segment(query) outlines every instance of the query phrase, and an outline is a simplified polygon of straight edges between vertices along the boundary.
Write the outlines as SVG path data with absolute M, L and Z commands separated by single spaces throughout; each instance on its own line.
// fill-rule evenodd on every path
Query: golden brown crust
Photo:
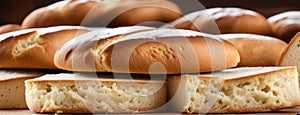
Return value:
M 240 56 L 241 59 L 239 64 L 237 65 L 241 67 L 254 66 L 274 66 L 279 59 L 282 53 L 288 45 L 283 41 L 279 39 L 271 37 L 261 35 L 247 34 L 224 34 L 220 36 L 222 37 L 221 38 L 230 42 L 238 49 Z
M 132 25 L 136 25 L 145 22 L 153 21 L 166 22 L 173 21 L 181 16 L 181 12 L 178 6 L 172 2 L 167 0 L 159 0 L 143 1 L 139 0 L 131 1 L 105 1 L 87 0 L 83 1 L 75 0 L 71 0 L 69 1 L 64 1 L 58 2 L 47 7 L 40 8 L 34 11 L 27 16 L 24 20 L 22 24 L 22 28 L 46 27 L 50 26 L 65 25 L 85 25 L 96 26 L 100 25 L 103 26 L 112 27 Z M 147 11 L 147 15 L 143 14 Z
M 0 34 L 3 34 L 8 32 L 20 30 L 21 28 L 21 26 L 16 24 L 5 24 L 7 25 L 0 26 Z
M 56 68 L 53 61 L 54 54 L 59 47 L 64 43 L 71 39 L 72 39 L 78 35 L 88 32 L 88 30 L 83 28 L 75 27 L 60 26 L 60 27 L 43 28 L 17 31 L 9 33 L 4 34 L 0 36 L 0 64 L 0 68 L 23 68 L 46 69 L 54 69 Z
M 117 12 L 121 14 L 113 18 L 110 23 L 109 21 L 108 27 L 130 26 L 141 24 L 153 21 L 164 22 L 169 22 L 177 19 L 181 17 L 181 11 L 179 7 L 174 3 L 168 0 L 157 0 L 145 1 L 135 0 L 133 1 L 119 1 L 115 7 L 116 8 L 109 9 L 106 13 L 99 15 L 96 17 L 96 21 L 100 20 L 98 18 L 102 19 L 102 17 L 109 17 L 111 14 L 111 12 Z M 147 12 L 147 15 L 145 15 L 145 12 Z
M 64 0 L 66 1 L 61 1 L 48 6 L 37 9 L 32 12 L 26 17 L 22 23 L 22 27 L 23 29 L 41 27 L 45 27 L 63 25 L 80 25 L 82 21 L 87 14 L 93 7 L 97 5 L 97 1 L 93 0 L 87 0 L 83 1 L 75 0 L 68 0 L 70 1 Z
M 125 28 L 117 28 L 102 34 L 109 37 L 100 36 L 102 37 L 93 37 L 96 35 L 89 35 L 93 38 L 86 37 L 77 39 L 80 43 L 76 43 L 75 39 L 65 44 L 56 54 L 54 59 L 56 66 L 62 69 L 76 71 L 86 71 L 109 72 L 141 73 L 146 74 L 150 73 L 163 74 L 167 73 L 171 74 L 197 72 L 207 72 L 236 66 L 239 61 L 239 55 L 236 48 L 233 45 L 226 41 L 218 40 L 218 37 L 187 30 L 157 29 L 156 30 L 150 29 L 133 33 L 131 32 L 121 34 L 116 38 L 111 36 L 114 32 L 121 31 Z M 109 43 L 110 39 L 115 39 Z M 136 28 L 134 27 L 126 27 L 129 28 Z M 95 43 L 96 40 L 99 43 Z M 104 44 L 98 44 L 100 43 L 106 43 Z
M 290 42 L 290 41 L 296 33 L 300 31 L 300 11 L 289 11 L 281 13 L 275 15 L 268 18 L 268 20 L 272 29 L 273 35 L 283 40 L 288 43 Z
M 206 36 L 185 36 L 187 41 L 183 38 L 176 36 L 168 38 L 168 37 L 162 38 L 158 35 L 156 40 L 139 39 L 141 44 L 134 48 L 129 46 L 125 47 L 124 45 L 129 44 L 137 44 L 136 40 L 130 40 L 117 43 L 108 47 L 103 53 L 106 57 L 104 61 L 109 71 L 119 72 L 149 74 L 147 73 L 156 74 L 175 74 L 184 73 L 207 72 L 219 70 L 226 68 L 235 67 L 239 61 L 239 55 L 235 47 L 230 44 L 229 42 L 225 41 L 220 42 Z M 122 58 L 126 58 L 126 56 L 113 57 L 114 53 L 117 54 L 116 52 L 120 52 L 117 47 L 124 47 L 122 50 L 128 51 L 130 58 L 128 63 L 129 71 L 127 70 L 126 65 L 120 66 L 118 65 L 112 66 L 112 64 L 122 64 L 122 62 L 118 62 L 118 59 Z M 156 63 L 160 63 L 163 65 L 151 65 Z M 215 49 L 211 47 L 217 47 L 221 49 Z M 111 62 L 114 58 L 116 62 Z M 166 39 L 175 39 L 169 41 Z M 151 38 L 150 36 L 147 37 Z M 182 50 L 179 49 L 182 48 Z M 132 52 L 129 51 L 132 50 Z
M 211 8 L 209 9 L 208 9 L 191 13 L 171 23 L 171 26 L 176 28 L 183 29 L 187 29 L 215 34 L 236 33 L 250 33 L 254 34 L 271 35 L 271 29 L 265 17 L 258 13 L 253 11 L 244 9 L 236 8 Z
M 115 41 L 119 39 L 123 36 L 127 34 L 134 33 L 142 31 L 147 31 L 155 28 L 138 26 L 133 26 L 131 27 L 123 27 L 111 29 L 108 29 L 108 28 L 98 31 L 91 32 L 79 37 L 64 44 L 62 48 L 56 52 L 54 62 L 57 67 L 63 69 L 73 71 L 71 70 L 82 71 L 89 71 L 104 70 L 99 62 L 101 57 L 97 56 L 99 52 L 98 49 L 101 49 L 110 43 Z

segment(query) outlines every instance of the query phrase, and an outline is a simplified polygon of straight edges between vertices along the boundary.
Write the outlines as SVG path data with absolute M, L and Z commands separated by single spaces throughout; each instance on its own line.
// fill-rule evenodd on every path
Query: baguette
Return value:
M 54 60 L 56 66 L 62 69 L 72 71 L 85 71 L 108 72 L 132 73 L 149 74 L 172 74 L 198 72 L 206 72 L 224 69 L 225 68 L 235 67 L 239 61 L 239 55 L 237 50 L 233 45 L 226 41 L 223 41 L 216 36 L 187 30 L 165 29 L 157 29 L 133 26 L 131 27 L 124 27 L 112 29 L 105 31 L 96 31 L 92 33 L 86 34 L 70 41 L 65 44 L 56 52 Z
M 27 108 L 27 106 L 25 100 L 25 86 L 24 81 L 27 79 L 29 79 L 41 76 L 43 75 L 43 73 L 31 71 L 19 70 L 0 70 L 0 109 L 22 109 Z
M 59 27 L 39 28 L 29 29 L 12 32 L 0 35 L 0 68 L 20 68 L 43 69 L 57 69 L 53 62 L 54 54 L 58 48 L 62 46 L 66 42 L 71 39 L 72 39 L 78 35 L 88 32 L 89 30 L 85 28 L 80 27 L 62 26 L 57 26 Z
M 98 78 L 92 74 L 52 74 L 46 75 L 35 79 L 25 80 L 26 90 L 26 101 L 28 106 L 31 111 L 41 113 L 134 113 L 139 112 L 154 111 L 160 107 L 166 102 L 167 95 L 167 90 L 166 85 L 164 81 L 123 79 L 115 79 L 110 75 L 98 74 Z
M 257 12 L 245 9 L 227 7 L 229 8 L 211 8 L 204 10 L 198 11 L 188 14 L 181 18 L 174 21 L 174 22 L 170 23 L 169 27 L 181 29 L 187 29 L 191 30 L 204 32 L 212 34 L 217 34 L 238 33 L 247 33 L 256 34 L 267 35 L 271 35 L 271 29 L 268 22 L 266 18 Z
M 280 38 L 286 42 L 289 43 L 290 41 L 297 32 L 300 32 L 300 11 L 289 11 L 281 13 L 275 15 L 268 18 L 268 20 L 270 24 L 272 29 L 273 35 L 279 38 Z
M 300 98 L 298 78 L 296 67 L 246 67 L 242 68 L 226 69 L 219 72 L 215 72 L 207 74 L 185 75 L 174 77 L 168 77 L 168 90 L 171 101 L 169 101 L 173 109 L 180 112 L 195 113 L 231 113 L 254 112 L 265 112 L 274 111 L 285 108 L 297 106 L 300 104 Z
M 64 25 L 80 25 L 82 21 L 87 14 L 91 9 L 97 5 L 97 1 L 95 0 L 83 0 L 85 1 L 79 0 L 63 0 L 65 1 L 60 1 L 55 3 L 48 6 L 37 9 L 32 12 L 27 16 L 25 18 L 22 23 L 22 28 L 26 29 L 31 28 L 35 28 L 46 27 Z
M 130 26 L 135 25 L 146 22 L 154 21 L 163 22 L 169 22 L 175 20 L 181 16 L 181 12 L 178 6 L 174 3 L 170 1 L 166 0 L 134 0 L 111 1 L 83 0 L 64 0 L 66 1 L 61 1 L 48 6 L 40 8 L 32 12 L 26 17 L 22 23 L 22 28 L 46 27 L 50 26 L 67 25 L 78 25 L 100 27 L 98 26 L 107 27 Z M 146 11 L 147 15 L 144 15 Z
M 287 43 L 277 38 L 270 37 L 261 35 L 247 34 L 225 34 L 221 35 L 221 38 L 230 42 L 238 49 L 240 56 L 240 61 L 238 65 L 239 67 L 260 66 L 275 66 L 281 55 L 287 46 Z

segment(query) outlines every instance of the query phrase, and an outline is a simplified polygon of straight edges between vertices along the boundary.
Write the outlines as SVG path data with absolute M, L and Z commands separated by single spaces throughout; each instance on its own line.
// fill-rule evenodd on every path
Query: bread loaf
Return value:
M 185 16 L 172 22 L 169 26 L 172 27 L 180 29 L 186 29 L 204 32 L 213 34 L 240 33 L 250 33 L 254 34 L 271 35 L 271 29 L 265 17 L 258 13 L 250 10 L 237 8 L 232 8 L 228 7 L 230 8 L 211 8 L 204 10 L 198 11 L 188 14 Z
M 64 0 L 66 1 L 61 1 L 48 6 L 40 8 L 34 11 L 27 16 L 22 23 L 22 28 L 44 27 L 62 25 L 72 25 L 95 26 L 114 27 L 121 26 L 136 25 L 142 23 L 151 21 L 166 22 L 173 21 L 181 16 L 181 12 L 178 6 L 172 2 L 167 0 L 134 0 L 108 1 L 86 0 Z
M 133 27 L 124 27 L 100 31 L 95 31 L 76 38 L 66 43 L 56 52 L 54 60 L 56 66 L 62 69 L 72 71 L 86 71 L 109 72 L 134 73 L 149 74 L 172 74 L 198 72 L 206 72 L 224 69 L 225 68 L 235 67 L 239 61 L 239 55 L 237 50 L 233 45 L 226 41 L 223 41 L 216 36 L 201 33 L 188 30 L 164 29 L 159 29 L 131 26 Z
M 287 46 L 287 43 L 277 38 L 270 37 L 261 35 L 247 34 L 224 34 L 220 36 L 222 37 L 221 38 L 230 42 L 238 49 L 240 56 L 240 61 L 238 65 L 238 66 L 242 67 L 255 66 L 275 66 L 281 55 Z
M 42 75 L 42 73 L 38 72 L 29 71 L 21 70 L 0 70 L 0 109 L 22 109 L 27 108 L 27 106 L 25 100 L 25 86 L 24 81 L 27 79 L 38 77 Z
M 244 68 L 225 69 L 221 71 L 208 74 L 192 75 L 185 75 L 174 77 L 168 77 L 168 90 L 171 101 L 169 101 L 173 108 L 179 112 L 196 113 L 231 113 L 254 112 L 264 112 L 273 111 L 285 108 L 296 106 L 300 104 L 300 98 L 298 78 L 296 67 L 248 67 Z
M 286 12 L 285 12 L 269 17 L 268 20 L 271 26 L 274 36 L 280 38 L 286 42 L 289 43 L 290 41 L 297 32 L 300 32 L 300 11 L 288 11 Z
M 71 39 L 72 39 L 78 35 L 82 34 L 89 31 L 88 29 L 80 27 L 62 26 L 57 26 L 59 27 L 39 28 L 16 31 L 0 35 L 0 68 L 21 68 L 44 69 L 54 69 L 56 68 L 53 62 L 54 54 L 58 48 L 62 46 L 66 42 Z
M 300 73 L 300 65 L 298 64 L 300 64 L 299 60 L 300 62 L 299 56 L 300 58 L 300 50 L 299 52 L 300 48 L 300 32 L 298 32 L 292 39 L 285 50 L 283 52 L 280 58 L 277 63 L 277 65 L 282 66 L 297 66 L 298 73 L 299 71 Z
M 110 75 L 98 74 L 98 78 L 92 74 L 55 74 L 51 75 L 46 75 L 38 78 L 25 81 L 26 89 L 26 101 L 30 110 L 35 112 L 42 113 L 132 113 L 148 111 L 155 111 L 164 104 L 165 104 L 167 91 L 166 85 L 164 81 L 153 80 L 123 79 L 115 79 Z
M 32 12 L 26 17 L 25 18 L 22 23 L 22 28 L 27 29 L 27 28 L 46 27 L 52 26 L 67 25 L 80 25 L 82 21 L 87 14 L 91 9 L 97 5 L 97 1 L 95 0 L 63 0 L 65 1 L 60 1 L 56 3 L 52 4 L 48 6 L 37 9 Z
M 20 30 L 21 28 L 21 26 L 16 24 L 5 24 L 7 25 L 0 26 L 0 34 L 3 34 L 8 32 Z

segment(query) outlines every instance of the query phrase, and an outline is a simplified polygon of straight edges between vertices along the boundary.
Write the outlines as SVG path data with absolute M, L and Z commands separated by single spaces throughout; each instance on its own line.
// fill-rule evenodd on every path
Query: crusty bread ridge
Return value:
M 264 112 L 273 111 L 285 108 L 296 106 L 300 104 L 300 98 L 298 78 L 296 67 L 245 67 L 243 68 L 226 69 L 219 72 L 214 72 L 210 74 L 190 75 L 186 75 L 168 78 L 168 89 L 170 98 L 174 100 L 170 102 L 173 108 L 177 111 L 191 113 L 231 113 L 254 112 Z
M 21 28 L 21 26 L 16 24 L 8 24 L 0 26 L 0 34 L 3 34 L 8 32 L 20 30 Z
M 271 35 L 271 29 L 267 20 L 265 17 L 258 13 L 250 10 L 238 8 L 233 8 L 229 7 L 227 8 L 211 8 L 199 11 L 198 11 L 188 14 L 181 18 L 174 21 L 174 22 L 170 23 L 170 26 L 175 28 L 182 29 L 186 29 L 204 32 L 212 34 L 216 34 L 237 33 L 250 33 L 254 34 Z
M 154 111 L 160 107 L 166 102 L 166 98 L 167 90 L 166 85 L 164 81 L 157 81 L 125 79 L 115 79 L 108 75 L 99 74 L 97 79 L 97 76 L 92 74 L 54 74 L 52 75 L 46 75 L 39 78 L 28 80 L 25 81 L 26 89 L 26 99 L 29 109 L 32 111 L 40 113 L 55 113 L 102 113 L 130 113 L 148 111 Z
M 300 32 L 300 11 L 288 11 L 286 12 L 280 13 L 275 15 L 268 18 L 268 22 L 269 22 L 274 36 L 280 38 L 286 42 L 289 43 L 290 41 L 294 36 L 298 32 Z
M 86 0 L 65 0 L 53 4 L 46 7 L 39 8 L 28 15 L 24 20 L 22 24 L 22 28 L 45 27 L 51 26 L 66 25 L 74 25 L 111 27 L 130 26 L 136 25 L 145 22 L 153 21 L 164 22 L 169 22 L 181 17 L 181 13 L 180 9 L 176 4 L 171 1 L 167 0 L 138 0 L 130 1 L 126 0 L 122 1 L 108 1 Z M 144 13 L 147 12 L 147 15 Z
M 0 109 L 22 109 L 27 108 L 27 106 L 25 100 L 25 86 L 24 81 L 27 79 L 38 77 L 42 75 L 42 73 L 38 72 L 29 71 L 13 70 L 0 70 L 0 91 L 1 89 L 0 96 Z
M 12 32 L 0 35 L 0 68 L 21 68 L 44 69 L 54 69 L 56 68 L 53 61 L 54 55 L 57 49 L 61 47 L 64 43 L 71 39 L 72 39 L 78 35 L 88 32 L 89 30 L 85 28 L 80 27 L 64 26 L 57 26 L 59 27 L 39 28 L 23 30 Z
M 204 72 L 219 70 L 236 66 L 239 61 L 239 55 L 237 50 L 233 45 L 226 41 L 219 40 L 217 36 L 187 30 L 167 29 L 152 29 L 154 28 L 138 29 L 146 27 L 125 27 L 117 28 L 105 31 L 100 31 L 83 35 L 66 43 L 56 52 L 54 60 L 56 66 L 62 69 L 74 71 L 86 71 L 109 72 L 133 73 L 152 74 L 175 74 L 179 73 Z M 117 35 L 118 31 L 125 32 Z M 127 31 L 132 29 L 140 31 Z
M 275 38 L 267 36 L 251 34 L 223 34 L 222 33 L 221 38 L 230 42 L 238 49 L 240 56 L 240 61 L 238 65 L 238 66 L 242 67 L 257 66 L 275 66 L 281 55 L 287 46 L 287 43 L 277 38 Z

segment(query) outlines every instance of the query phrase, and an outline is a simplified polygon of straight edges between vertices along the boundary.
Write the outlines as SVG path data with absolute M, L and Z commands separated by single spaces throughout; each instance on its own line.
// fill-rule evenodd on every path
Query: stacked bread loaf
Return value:
M 187 30 L 165 29 L 160 29 L 147 27 L 133 26 L 131 27 L 124 27 L 94 31 L 80 36 L 66 43 L 56 52 L 54 60 L 55 65 L 63 70 L 86 72 L 102 72 L 96 75 L 84 73 L 80 74 L 67 74 L 51 75 L 26 81 L 26 95 L 28 106 L 32 111 L 39 112 L 59 112 L 66 113 L 107 112 L 117 113 L 122 112 L 133 112 L 152 111 L 159 108 L 167 102 L 167 87 L 163 78 L 156 80 L 146 80 L 148 75 L 155 74 L 177 74 L 184 73 L 207 72 L 219 70 L 236 66 L 239 61 L 239 55 L 237 50 L 233 45 L 226 41 L 219 39 L 215 36 Z M 135 73 L 141 80 L 130 79 L 130 74 L 125 73 Z M 119 73 L 120 75 L 111 74 L 106 76 L 103 72 L 112 72 Z M 61 89 L 65 89 L 63 95 L 60 94 Z M 61 100 L 71 100 L 63 104 Z M 95 96 L 105 96 L 97 98 L 94 102 Z M 49 98 L 48 95 L 54 96 L 56 98 Z M 67 96 L 72 94 L 70 90 L 74 93 L 71 97 Z M 64 86 L 62 85 L 70 83 L 70 85 Z M 91 93 L 94 89 L 97 93 Z M 88 85 L 94 83 L 96 85 Z M 68 105 L 67 109 L 64 105 Z
M 124 113 L 157 112 L 216 113 L 267 112 L 300 105 L 299 79 L 296 65 L 292 66 L 293 60 L 298 55 L 293 55 L 297 51 L 299 35 L 295 37 L 289 45 L 280 39 L 271 37 L 277 31 L 282 32 L 277 22 L 270 26 L 269 22 L 273 23 L 275 19 L 267 19 L 259 13 L 250 10 L 237 8 L 213 8 L 192 13 L 180 18 L 181 12 L 177 5 L 167 0 L 154 0 L 146 1 L 140 0 L 128 1 L 66 0 L 35 10 L 26 17 L 21 25 L 9 25 L 1 27 L 0 32 L 6 33 L 0 35 L 0 109 L 12 109 L 29 108 L 32 112 L 43 113 Z M 162 28 L 140 26 L 131 26 L 154 21 L 167 22 L 174 21 Z M 78 25 L 102 27 L 101 29 L 84 27 Z M 285 67 L 261 67 L 277 65 L 285 65 Z
M 1 74 L 0 80 L 1 88 L 1 94 L 0 109 L 14 109 L 27 108 L 25 101 L 25 89 L 24 80 L 40 76 L 44 74 L 38 70 L 28 70 L 31 69 L 57 69 L 53 62 L 54 55 L 56 50 L 64 43 L 78 35 L 85 33 L 89 31 L 89 29 L 81 27 L 65 26 L 56 26 L 58 27 L 38 28 L 24 30 L 20 30 L 3 34 L 0 35 L 0 68 L 3 68 L 0 70 Z M 15 70 L 17 69 L 27 69 L 25 70 Z
M 259 67 L 227 69 L 237 66 L 240 59 L 238 49 L 229 42 L 221 39 L 214 35 L 206 34 L 188 30 L 172 29 L 160 29 L 148 27 L 133 26 L 108 29 L 103 29 L 87 33 L 77 37 L 64 44 L 55 54 L 54 59 L 54 63 L 58 68 L 70 71 L 76 71 L 80 73 L 58 74 L 46 75 L 42 77 L 25 81 L 26 89 L 26 100 L 30 110 L 43 113 L 51 112 L 64 113 L 86 113 L 93 112 L 126 113 L 150 111 L 160 111 L 166 109 L 164 105 L 170 105 L 171 109 L 179 112 L 196 113 L 261 112 L 277 110 L 283 108 L 299 105 L 300 96 L 297 72 L 295 67 Z M 199 72 L 213 72 L 209 74 L 199 74 Z M 246 94 L 242 92 L 253 91 Z M 161 77 L 168 74 L 167 78 Z M 181 75 L 173 75 L 171 74 L 183 74 Z M 165 83 L 166 78 L 169 82 Z M 135 74 L 132 78 L 131 74 Z
M 39 75 L 33 74 L 28 74 L 32 71 L 37 71 L 35 70 L 27 70 L 28 69 L 41 69 L 46 73 L 57 73 L 57 68 L 54 64 L 54 55 L 57 49 L 61 47 L 67 41 L 79 35 L 91 31 L 78 25 L 95 25 L 97 24 L 107 26 L 116 26 L 133 25 L 149 21 L 157 21 L 168 22 L 176 19 L 181 16 L 181 12 L 177 5 L 172 2 L 167 0 L 135 1 L 108 1 L 86 0 L 85 1 L 79 0 L 65 0 L 35 10 L 26 17 L 21 25 L 13 24 L 4 25 L 0 27 L 0 47 L 1 51 L 0 58 L 1 62 L 0 67 L 4 70 L 9 68 L 17 71 L 14 72 L 9 72 L 3 71 L 4 75 L 1 80 L 1 84 L 13 83 L 17 84 L 4 86 L 4 89 L 15 89 L 15 87 L 19 87 L 16 93 L 9 91 L 4 91 L 1 97 L 0 106 L 1 104 L 1 109 L 18 108 L 27 108 L 24 99 L 24 95 L 21 95 L 19 99 L 13 99 L 8 96 L 12 94 L 18 96 L 23 93 L 25 88 L 24 85 L 19 85 L 27 78 L 37 77 Z M 15 69 L 26 69 L 28 73 L 23 75 L 15 74 L 13 73 L 22 73 Z M 144 12 L 150 12 L 153 14 L 144 15 Z M 137 16 L 135 18 L 131 18 L 132 13 Z M 76 25 L 79 27 L 68 26 L 63 25 Z M 103 23 L 98 23 L 100 19 Z M 48 27 L 50 26 L 58 26 L 56 27 Z M 20 102 L 19 106 L 16 102 Z M 110 15 L 112 14 L 119 14 L 117 15 Z

